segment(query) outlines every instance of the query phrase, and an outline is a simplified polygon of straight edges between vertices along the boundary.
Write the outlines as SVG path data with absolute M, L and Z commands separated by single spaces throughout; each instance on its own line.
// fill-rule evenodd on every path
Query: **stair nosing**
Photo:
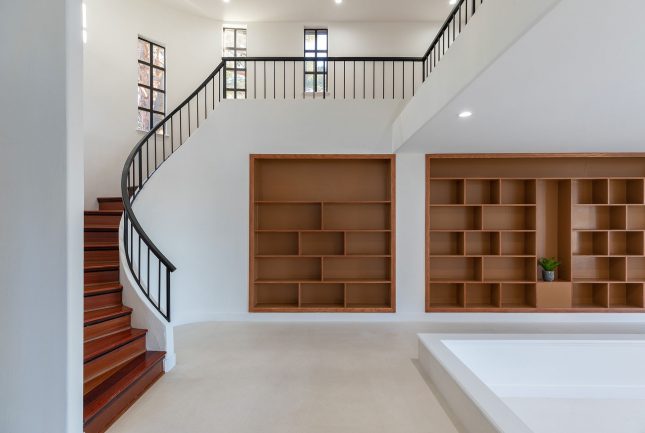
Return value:
M 119 224 L 106 225 L 94 224 L 89 224 L 84 226 L 84 231 L 87 232 L 117 232 L 119 229 Z
M 91 284 L 89 285 L 85 285 L 84 290 L 84 297 L 91 297 L 98 296 L 106 294 L 121 292 L 123 291 L 123 286 L 119 283 L 115 283 L 113 286 L 97 284 L 94 288 Z

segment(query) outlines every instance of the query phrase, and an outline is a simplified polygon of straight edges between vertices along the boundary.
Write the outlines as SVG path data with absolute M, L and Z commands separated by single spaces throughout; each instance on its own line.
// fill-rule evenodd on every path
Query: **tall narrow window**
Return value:
M 304 85 L 305 93 L 324 92 L 327 90 L 328 86 L 327 78 L 328 74 L 328 61 L 306 61 L 305 66 Z M 304 36 L 305 57 L 316 58 L 324 58 L 328 57 L 328 29 L 305 29 Z
M 246 99 L 246 79 L 247 75 L 246 62 L 239 60 L 234 61 L 228 61 L 225 68 L 226 86 L 226 93 L 225 97 L 228 99 Z M 244 28 L 223 28 L 223 57 L 247 58 L 247 30 Z
M 148 131 L 162 120 L 165 116 L 166 103 L 165 82 L 166 77 L 165 48 L 161 46 L 140 37 L 138 43 L 138 129 L 144 131 Z

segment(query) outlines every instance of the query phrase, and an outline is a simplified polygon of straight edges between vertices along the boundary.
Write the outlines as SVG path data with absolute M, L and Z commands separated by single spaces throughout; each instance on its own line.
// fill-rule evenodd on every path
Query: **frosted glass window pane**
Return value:
M 315 50 L 316 48 L 316 40 L 315 33 L 311 32 L 312 33 L 306 33 L 305 36 L 305 50 Z
M 142 108 L 150 108 L 150 94 L 149 89 L 142 87 L 138 87 L 138 106 Z
M 150 62 L 150 44 L 140 39 L 138 41 L 138 56 L 139 60 L 141 60 L 145 62 Z
M 155 91 L 153 91 L 153 110 L 162 112 L 164 111 L 165 103 L 165 94 Z
M 318 35 L 317 48 L 319 50 L 327 50 L 327 35 L 323 33 L 319 33 Z
M 314 88 L 314 75 L 307 74 L 309 75 L 305 75 L 305 92 L 313 92 Z
M 232 48 L 235 44 L 234 39 L 234 29 L 224 29 L 224 47 L 228 48 Z
M 164 71 L 160 69 L 154 68 L 153 71 L 153 87 L 157 89 L 164 90 L 165 90 L 165 84 L 164 75 L 165 75 Z
M 146 65 L 140 64 L 139 65 L 139 84 L 150 85 L 150 67 Z
M 149 130 L 150 120 L 150 113 L 145 111 L 139 110 L 138 111 L 138 129 L 140 130 L 147 131 Z
M 237 33 L 236 48 L 246 48 L 247 44 L 246 30 L 238 30 Z
M 165 67 L 165 50 L 162 48 L 154 45 L 153 50 L 153 65 L 161 67 Z

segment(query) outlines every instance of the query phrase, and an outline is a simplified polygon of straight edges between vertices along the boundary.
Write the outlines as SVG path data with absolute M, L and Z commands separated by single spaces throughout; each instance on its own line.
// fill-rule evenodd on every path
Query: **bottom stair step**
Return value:
M 84 398 L 84 433 L 102 433 L 145 392 L 145 390 L 163 375 L 163 360 L 166 352 L 148 351 L 129 362 L 116 372 L 107 380 L 87 394 Z

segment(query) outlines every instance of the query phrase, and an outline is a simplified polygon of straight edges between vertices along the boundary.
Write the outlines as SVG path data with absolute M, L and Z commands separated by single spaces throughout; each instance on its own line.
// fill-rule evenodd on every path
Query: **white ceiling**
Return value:
M 377 22 L 424 21 L 445 21 L 452 7 L 447 0 L 343 0 L 342 4 L 338 5 L 332 0 L 230 0 L 229 4 L 221 0 L 160 0 L 165 3 L 180 9 L 219 20 L 236 23 L 257 22 L 323 22 L 346 21 Z
M 645 28 L 640 21 L 645 11 L 645 3 L 631 0 L 614 0 L 608 9 L 604 0 L 561 0 L 559 4 L 416 132 L 399 150 L 406 152 L 443 153 L 482 152 L 568 152 L 645 151 L 645 57 L 642 52 L 642 42 L 645 38 Z M 462 109 L 475 113 L 470 119 L 459 119 L 457 115 Z M 444 67 L 450 66 L 447 58 Z

